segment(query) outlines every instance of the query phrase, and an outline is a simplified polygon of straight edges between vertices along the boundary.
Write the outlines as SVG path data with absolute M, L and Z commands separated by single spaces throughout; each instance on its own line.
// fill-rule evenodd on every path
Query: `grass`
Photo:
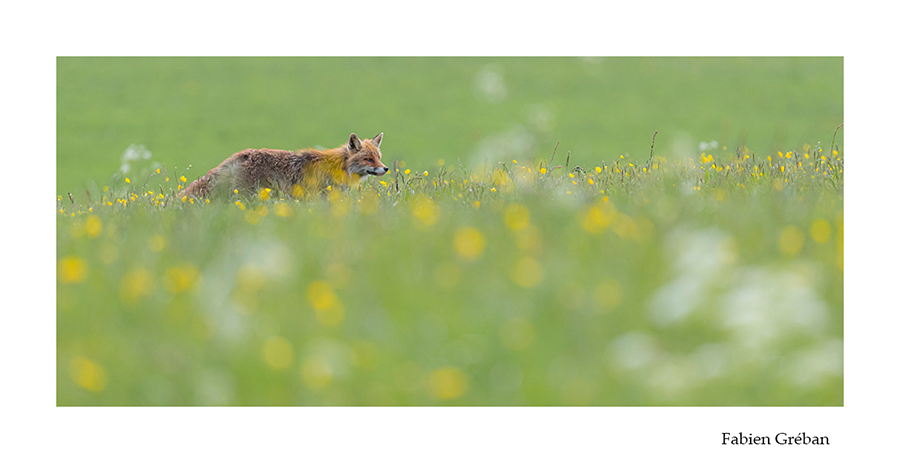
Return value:
M 108 184 L 110 174 L 119 169 L 128 146 L 142 145 L 171 172 L 193 165 L 186 175 L 192 180 L 240 149 L 265 147 L 293 150 L 318 144 L 329 148 L 345 143 L 351 131 L 367 138 L 385 132 L 385 156 L 418 171 L 432 169 L 439 158 L 453 165 L 458 158 L 471 167 L 504 159 L 546 157 L 558 141 L 560 158 L 569 152 L 584 165 L 609 163 L 626 154 L 645 160 L 649 138 L 657 129 L 656 155 L 672 158 L 693 155 L 700 142 L 717 140 L 720 146 L 745 145 L 758 152 L 774 153 L 825 140 L 843 119 L 843 58 L 836 58 L 246 58 L 61 58 L 57 59 L 57 192 L 85 202 L 85 189 Z M 836 142 L 843 147 L 842 131 Z
M 246 191 L 207 203 L 175 200 L 188 176 L 135 154 L 128 171 L 84 198 L 58 196 L 57 397 L 59 405 L 323 405 L 843 405 L 843 156 L 839 146 L 801 144 L 756 152 L 744 145 L 712 146 L 682 158 L 644 141 L 640 156 L 623 154 L 596 162 L 569 150 L 502 157 L 491 163 L 405 161 L 384 151 L 392 173 L 351 190 L 336 190 L 297 199 L 266 191 Z

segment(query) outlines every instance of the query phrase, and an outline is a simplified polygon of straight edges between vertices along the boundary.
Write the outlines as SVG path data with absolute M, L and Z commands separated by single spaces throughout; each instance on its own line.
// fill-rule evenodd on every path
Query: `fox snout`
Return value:
M 389 170 L 389 168 L 385 167 L 376 167 L 378 168 L 371 169 L 367 169 L 367 173 L 371 175 L 382 176 L 386 174 Z

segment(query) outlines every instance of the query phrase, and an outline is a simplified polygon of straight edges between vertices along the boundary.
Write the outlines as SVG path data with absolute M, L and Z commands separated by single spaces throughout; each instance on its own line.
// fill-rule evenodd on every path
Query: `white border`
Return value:
M 8 26 L 4 28 L 3 117 L 6 177 L 3 260 L 9 270 L 4 282 L 2 350 L 5 441 L 0 458 L 9 461 L 34 460 L 114 461 L 261 460 L 276 457 L 318 460 L 392 459 L 406 461 L 603 460 L 689 459 L 696 461 L 828 461 L 869 460 L 896 453 L 892 440 L 894 397 L 896 298 L 890 292 L 897 274 L 884 264 L 896 261 L 894 134 L 897 93 L 893 69 L 894 26 L 881 3 L 861 2 L 839 7 L 812 2 L 767 1 L 726 6 L 719 2 L 623 2 L 594 4 L 566 1 L 532 4 L 465 1 L 428 6 L 420 2 L 343 2 L 326 6 L 261 1 L 248 4 L 173 2 L 126 4 L 109 1 L 6 7 Z M 55 220 L 53 216 L 55 157 L 55 57 L 74 55 L 402 55 L 406 56 L 489 55 L 653 55 L 845 56 L 845 139 L 847 144 L 845 270 L 845 407 L 824 408 L 55 408 Z M 829 435 L 835 441 L 829 448 L 727 447 L 717 446 L 721 431 L 745 431 L 757 434 L 802 430 Z

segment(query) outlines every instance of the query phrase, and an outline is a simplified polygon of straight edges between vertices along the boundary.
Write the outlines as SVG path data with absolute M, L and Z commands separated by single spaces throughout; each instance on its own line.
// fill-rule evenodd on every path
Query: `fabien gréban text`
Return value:
M 810 435 L 804 432 L 794 434 L 792 433 L 778 432 L 774 437 L 766 436 L 756 436 L 750 433 L 746 434 L 740 432 L 736 434 L 726 432 L 722 432 L 722 445 L 772 445 L 773 443 L 777 445 L 831 445 L 828 436 L 818 436 Z

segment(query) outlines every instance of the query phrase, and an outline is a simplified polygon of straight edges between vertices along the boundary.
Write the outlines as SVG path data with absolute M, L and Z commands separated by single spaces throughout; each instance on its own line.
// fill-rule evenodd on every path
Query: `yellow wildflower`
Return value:
M 429 380 L 429 385 L 432 396 L 440 400 L 449 400 L 457 398 L 463 395 L 468 390 L 468 379 L 464 372 L 458 368 L 442 368 L 431 373 Z
M 482 254 L 486 244 L 484 236 L 477 228 L 471 227 L 465 227 L 458 230 L 455 235 L 453 241 L 454 247 L 458 255 L 464 259 L 472 261 L 477 260 Z
M 271 336 L 265 342 L 263 346 L 263 359 L 269 367 L 275 370 L 283 370 L 288 368 L 293 362 L 294 350 L 292 343 L 288 340 L 280 336 Z
M 60 260 L 58 264 L 58 278 L 61 283 L 70 284 L 75 284 L 83 282 L 86 279 L 88 271 L 88 265 L 82 258 L 75 256 L 70 256 Z

